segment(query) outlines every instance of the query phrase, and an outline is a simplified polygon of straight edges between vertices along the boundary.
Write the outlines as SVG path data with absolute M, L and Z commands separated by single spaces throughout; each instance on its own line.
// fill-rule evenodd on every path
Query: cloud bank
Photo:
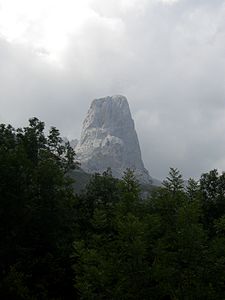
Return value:
M 45 121 L 48 126 L 53 125 L 59 128 L 62 133 L 70 138 L 79 137 L 82 122 L 92 99 L 113 94 L 124 94 L 128 98 L 135 122 L 141 146 L 144 162 L 151 175 L 164 179 L 170 166 L 178 167 L 186 177 L 198 177 L 203 172 L 213 168 L 225 171 L 225 1 L 193 0 L 148 0 L 105 0 L 49 1 L 41 2 L 34 8 L 27 0 L 20 1 L 20 5 L 14 6 L 18 2 L 11 0 L 0 0 L 0 122 L 11 123 L 15 126 L 22 126 L 29 117 L 36 116 Z

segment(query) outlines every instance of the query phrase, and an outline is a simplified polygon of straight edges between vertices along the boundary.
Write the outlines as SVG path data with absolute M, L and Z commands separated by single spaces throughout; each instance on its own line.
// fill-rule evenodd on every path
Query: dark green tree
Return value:
M 70 255 L 74 238 L 74 217 L 73 210 L 75 199 L 71 185 L 71 181 L 67 175 L 69 170 L 75 167 L 73 150 L 67 145 L 62 145 L 62 141 L 57 130 L 52 128 L 47 138 L 44 133 L 44 123 L 35 118 L 29 120 L 29 126 L 17 130 L 10 126 L 0 125 L 0 237 L 1 241 L 0 252 L 0 294 L 3 299 L 69 299 L 70 295 L 74 293 L 73 287 L 71 261 Z
M 165 188 L 160 188 L 153 193 L 150 199 L 149 216 L 149 227 L 154 226 L 154 231 L 150 230 L 147 237 L 152 246 L 149 247 L 150 257 L 154 257 L 152 265 L 152 278 L 155 282 L 155 291 L 156 299 L 212 299 L 213 291 L 210 287 L 209 282 L 203 280 L 207 267 L 207 257 L 206 253 L 207 247 L 207 236 L 201 223 L 202 212 L 200 202 L 198 198 L 199 195 L 197 186 L 192 182 L 185 194 L 183 187 L 183 182 L 182 178 L 177 170 L 173 169 L 164 184 Z
M 174 194 L 179 191 L 183 191 L 184 186 L 184 182 L 180 173 L 178 169 L 174 168 L 170 168 L 169 176 L 163 182 L 163 184 L 166 189 Z
M 81 299 L 139 299 L 137 298 L 146 299 L 146 290 L 142 286 L 148 286 L 147 267 L 144 261 L 146 250 L 144 235 L 145 229 L 145 225 L 143 221 L 140 217 L 139 205 L 139 186 L 132 172 L 129 169 L 125 174 L 121 182 L 111 178 L 111 174 L 106 173 L 102 176 L 96 175 L 87 190 L 89 199 L 88 204 L 92 200 L 91 214 L 89 213 L 91 229 L 85 239 L 75 243 L 75 256 L 77 260 L 76 268 L 77 272 L 76 285 L 81 295 Z
M 200 195 L 200 185 L 198 181 L 196 181 L 192 178 L 191 177 L 188 181 L 188 183 L 185 189 L 189 200 L 192 201 L 197 200 L 195 199 L 199 199 Z
M 200 179 L 200 187 L 202 196 L 203 216 L 203 221 L 205 226 L 209 231 L 212 236 L 215 234 L 215 229 L 214 225 L 215 221 L 221 217 L 225 214 L 225 173 L 219 175 L 217 170 L 213 170 L 208 173 L 203 174 Z

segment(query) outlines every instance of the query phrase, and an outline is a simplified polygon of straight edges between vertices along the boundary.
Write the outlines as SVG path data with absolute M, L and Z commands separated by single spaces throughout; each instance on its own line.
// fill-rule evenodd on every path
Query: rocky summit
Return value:
M 141 153 L 137 135 L 126 97 L 119 95 L 101 98 L 92 101 L 90 108 L 84 121 L 80 140 L 75 149 L 78 161 L 81 163 L 81 167 L 85 172 L 92 173 L 96 172 L 101 173 L 110 167 L 114 177 L 121 178 L 124 172 L 127 168 L 134 170 L 136 178 L 142 183 L 151 183 L 151 178 L 148 172 L 145 168 L 141 157 Z

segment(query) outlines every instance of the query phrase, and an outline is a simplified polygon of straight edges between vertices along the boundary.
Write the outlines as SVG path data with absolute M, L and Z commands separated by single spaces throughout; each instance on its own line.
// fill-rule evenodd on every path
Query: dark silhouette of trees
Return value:
M 185 186 L 181 175 L 177 169 L 171 168 L 168 176 L 161 187 L 152 189 L 148 198 L 142 199 L 141 187 L 130 169 L 126 171 L 122 180 L 114 179 L 109 168 L 104 174 L 94 174 L 83 192 L 77 196 L 73 189 L 72 170 L 78 166 L 74 160 L 75 153 L 68 143 L 64 143 L 57 129 L 52 127 L 46 135 L 43 122 L 33 117 L 27 127 L 16 129 L 9 125 L 0 124 L 0 299 L 7 299 L 156 299 L 187 300 L 224 299 L 225 276 L 225 175 L 214 170 L 202 175 L 199 181 L 190 179 Z
M 63 145 L 59 133 L 55 128 L 51 128 L 48 137 L 44 133 L 44 123 L 33 117 L 28 127 L 16 130 L 10 126 L 0 125 L 0 238 L 1 242 L 0 251 L 0 294 L 2 299 L 71 299 L 69 295 L 74 294 L 72 287 L 72 277 L 70 253 L 72 243 L 74 239 L 74 217 L 73 210 L 75 199 L 73 191 L 70 186 L 71 180 L 66 175 L 69 170 L 75 167 L 74 158 L 74 153 L 69 144 Z

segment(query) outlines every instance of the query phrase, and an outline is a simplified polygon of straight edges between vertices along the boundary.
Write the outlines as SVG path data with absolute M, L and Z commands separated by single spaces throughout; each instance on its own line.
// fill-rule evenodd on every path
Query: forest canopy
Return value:
M 199 182 L 189 178 L 188 184 L 184 183 L 182 176 L 177 169 L 171 168 L 168 176 L 161 187 L 152 189 L 147 198 L 143 199 L 140 186 L 131 170 L 126 171 L 122 180 L 115 179 L 109 170 L 102 174 L 94 174 L 82 193 L 77 193 L 73 185 L 72 172 L 77 166 L 75 153 L 70 144 L 63 141 L 58 130 L 54 126 L 45 135 L 45 124 L 36 118 L 31 118 L 27 127 L 15 129 L 10 125 L 0 124 L 0 299 L 7 299 L 165 299 L 224 299 L 225 281 L 225 174 L 219 174 L 216 169 L 201 175 Z

